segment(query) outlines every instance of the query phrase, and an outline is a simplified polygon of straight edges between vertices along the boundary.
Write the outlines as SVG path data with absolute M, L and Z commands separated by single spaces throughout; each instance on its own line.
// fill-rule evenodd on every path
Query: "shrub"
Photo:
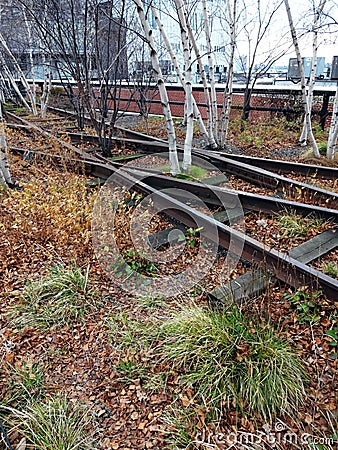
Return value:
M 61 266 L 53 268 L 44 278 L 36 282 L 33 282 L 27 285 L 23 295 L 21 304 L 13 306 L 10 311 L 10 315 L 13 319 L 13 324 L 20 328 L 32 326 L 45 329 L 53 325 L 60 327 L 68 325 L 75 321 L 83 318 L 86 310 L 90 307 L 97 305 L 97 293 L 89 289 L 88 284 L 88 270 L 84 275 L 78 267 L 67 269 Z
M 275 335 L 274 329 L 268 324 L 255 323 L 247 319 L 237 307 L 231 305 L 223 312 L 193 306 L 184 308 L 171 319 L 164 322 L 160 329 L 159 337 L 164 343 L 156 348 L 162 359 L 172 364 L 175 369 L 183 371 L 183 384 L 194 388 L 197 397 L 203 400 L 208 408 L 215 414 L 232 401 L 238 409 L 258 413 L 265 419 L 270 419 L 278 413 L 294 413 L 301 403 L 304 393 L 304 372 L 301 364 L 287 343 Z
M 77 450 L 95 449 L 93 445 L 94 441 L 87 430 L 90 420 L 88 408 L 79 404 L 70 402 L 66 397 L 56 396 L 45 403 L 37 402 L 32 404 L 21 410 L 11 408 L 7 408 L 11 414 L 7 422 L 25 438 L 30 448 L 41 450 Z

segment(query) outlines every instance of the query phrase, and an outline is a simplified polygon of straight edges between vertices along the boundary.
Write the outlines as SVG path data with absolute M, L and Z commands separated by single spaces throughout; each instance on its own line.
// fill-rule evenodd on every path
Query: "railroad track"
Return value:
M 185 203 L 181 192 L 189 192 L 205 202 L 205 204 L 215 208 L 225 207 L 228 215 L 233 218 L 243 208 L 252 211 L 261 211 L 267 213 L 282 211 L 289 209 L 305 216 L 314 214 L 337 224 L 338 214 L 336 202 L 337 194 L 323 189 L 319 189 L 273 173 L 267 170 L 257 169 L 259 161 L 255 161 L 255 165 L 228 158 L 216 152 L 204 153 L 200 150 L 195 150 L 193 154 L 227 171 L 233 171 L 248 179 L 251 172 L 251 182 L 262 184 L 274 189 L 281 186 L 285 189 L 297 188 L 307 192 L 314 198 L 320 198 L 334 207 L 315 206 L 299 202 L 216 187 L 212 187 L 196 182 L 169 177 L 143 168 L 108 161 L 99 156 L 89 155 L 47 131 L 40 126 L 10 113 L 10 119 L 22 125 L 22 129 L 30 133 L 41 133 L 69 149 L 82 159 L 87 174 L 105 181 L 114 175 L 114 181 L 118 180 L 122 183 L 132 183 L 133 188 L 145 195 L 152 195 L 158 204 L 167 214 L 189 227 L 194 227 L 196 223 L 202 224 L 204 236 L 228 249 L 231 241 L 243 247 L 241 257 L 251 262 L 262 266 L 279 280 L 296 288 L 306 285 L 323 290 L 329 299 L 336 300 L 338 297 L 338 281 L 320 272 L 291 256 L 268 247 L 257 240 L 234 229 Z M 165 143 L 160 142 L 158 147 L 155 139 L 152 144 L 157 151 L 165 147 Z M 165 189 L 171 189 L 173 194 L 169 196 L 161 191 Z M 316 170 L 311 165 L 307 173 Z M 328 177 L 327 167 L 322 171 Z M 137 138 L 132 143 L 137 147 Z M 56 160 L 62 156 L 53 155 Z M 25 149 L 16 149 L 21 153 Z M 337 238 L 333 248 L 338 244 Z

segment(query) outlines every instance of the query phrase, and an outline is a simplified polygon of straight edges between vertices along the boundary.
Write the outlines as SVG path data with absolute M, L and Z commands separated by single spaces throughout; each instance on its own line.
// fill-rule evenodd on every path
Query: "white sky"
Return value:
M 320 33 L 318 40 L 319 45 L 318 54 L 319 57 L 325 57 L 325 63 L 331 63 L 333 56 L 338 56 L 338 0 L 326 0 L 326 5 L 324 9 L 336 20 L 337 24 L 330 27 L 330 33 Z M 269 48 L 274 48 L 276 42 L 283 36 L 285 36 L 282 41 L 292 43 L 286 11 L 285 5 L 283 3 L 274 19 L 271 35 L 266 38 L 264 47 Z M 293 19 L 298 31 L 308 29 L 313 16 L 308 15 L 311 11 L 313 2 L 318 5 L 320 0 L 289 0 L 291 10 Z M 301 51 L 303 57 L 312 57 L 312 33 L 307 33 L 306 38 L 302 38 L 299 42 Z M 290 51 L 278 61 L 278 65 L 287 64 L 290 57 L 296 57 L 292 45 Z M 249 6 L 257 4 L 257 0 L 242 0 L 248 8 L 248 11 L 256 11 L 255 6 Z M 239 47 L 243 55 L 247 54 L 248 43 L 244 39 Z M 270 6 L 275 2 L 271 0 L 261 0 L 261 11 L 268 5 Z

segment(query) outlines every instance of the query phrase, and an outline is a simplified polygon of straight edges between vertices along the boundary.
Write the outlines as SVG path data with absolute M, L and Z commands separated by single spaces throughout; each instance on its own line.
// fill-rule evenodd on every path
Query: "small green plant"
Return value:
M 118 381 L 127 382 L 131 382 L 137 379 L 144 379 L 147 375 L 148 369 L 149 368 L 131 359 L 123 359 L 114 367 L 114 371 L 118 373 Z
M 148 374 L 144 381 L 143 387 L 148 390 L 157 392 L 165 390 L 168 380 L 170 373 L 171 372 L 166 371 L 164 372 L 148 373 Z
M 188 247 L 192 248 L 191 249 L 195 248 L 198 242 L 198 237 L 200 232 L 203 231 L 203 227 L 201 227 L 194 229 L 195 228 L 190 228 L 187 230 L 187 234 L 188 235 L 184 236 L 183 235 L 178 238 L 178 241 L 181 242 L 185 240 Z
M 318 145 L 318 148 L 320 155 L 325 156 L 326 156 L 327 150 L 327 142 L 320 142 L 316 145 Z
M 121 349 L 128 348 L 133 348 L 138 349 L 142 345 L 143 337 L 148 333 L 145 333 L 145 329 L 147 328 L 147 324 L 144 324 L 129 317 L 129 315 L 123 312 L 121 312 L 111 317 L 107 320 L 107 324 L 109 331 L 109 335 L 112 345 L 116 348 Z
M 195 306 L 185 307 L 171 319 L 164 322 L 159 331 L 159 338 L 163 345 L 157 349 L 161 358 L 171 364 L 173 368 L 184 373 L 182 380 L 183 386 L 192 386 L 198 399 L 207 405 L 212 415 L 218 416 L 230 401 L 239 409 L 259 413 L 264 419 L 271 419 L 279 412 L 292 414 L 296 412 L 304 397 L 303 381 L 305 377 L 301 362 L 293 353 L 288 344 L 276 336 L 275 332 L 269 324 L 257 323 L 245 317 L 237 307 L 230 305 L 225 311 L 219 312 Z
M 333 347 L 337 347 L 338 345 L 338 327 L 334 327 L 333 329 L 326 331 L 326 335 L 327 335 L 332 339 L 329 343 L 330 346 Z
M 136 301 L 142 307 L 146 309 L 160 309 L 165 307 L 166 305 L 166 299 L 160 296 L 154 295 L 150 296 L 146 296 L 138 297 Z
M 297 322 L 301 324 L 308 324 L 316 322 L 320 319 L 320 308 L 316 301 L 317 301 L 321 294 L 321 292 L 308 293 L 308 292 L 302 290 L 298 290 L 293 293 L 284 293 L 284 298 L 290 302 L 292 308 L 295 312 L 297 316 Z
M 78 449 L 87 450 L 93 450 L 95 447 L 92 435 L 87 428 L 91 421 L 88 408 L 82 405 L 72 402 L 65 397 L 57 396 L 44 403 L 37 402 L 27 406 L 21 410 L 13 408 L 5 408 L 11 413 L 7 420 L 9 424 L 16 428 L 19 435 L 26 438 L 27 444 L 30 448 L 41 450 L 73 450 Z
M 322 271 L 326 274 L 333 278 L 338 278 L 338 264 L 330 261 L 323 265 Z
M 7 381 L 5 387 L 4 394 L 0 401 L 0 407 L 24 408 L 29 404 L 42 398 L 45 392 L 44 375 L 43 370 L 36 364 L 30 364 L 24 363 L 21 368 L 8 365 L 6 372 Z M 6 410 L 1 410 L 0 415 L 6 413 Z
M 157 276 L 156 272 L 158 271 L 157 267 L 152 263 L 143 255 L 139 252 L 132 249 L 128 249 L 123 254 L 123 259 L 118 263 L 114 269 L 115 274 L 119 277 L 131 275 L 134 271 L 140 274 L 155 277 Z
M 35 282 L 29 283 L 26 287 L 22 297 L 22 302 L 11 309 L 10 314 L 14 325 L 19 328 L 23 328 L 30 326 L 45 329 L 53 325 L 60 327 L 68 325 L 74 321 L 82 319 L 89 307 L 96 306 L 98 293 L 89 289 L 88 279 L 89 271 L 83 273 L 80 268 L 74 267 L 69 269 L 59 266 L 54 268 L 43 278 Z
M 0 196 L 2 196 L 7 190 L 8 189 L 7 186 L 4 185 L 0 183 Z
M 198 422 L 198 418 L 194 409 L 190 407 L 183 408 L 177 406 L 173 406 L 170 411 L 166 412 L 162 420 L 169 425 L 171 431 L 166 440 L 169 449 L 174 450 L 196 450 L 201 447 L 193 442 L 197 433 L 197 429 L 196 425 Z
M 317 218 L 307 217 L 302 217 L 294 213 L 290 213 L 278 214 L 279 225 L 284 237 L 286 238 L 299 237 L 305 237 L 311 230 L 315 229 L 319 229 L 323 226 L 323 221 Z

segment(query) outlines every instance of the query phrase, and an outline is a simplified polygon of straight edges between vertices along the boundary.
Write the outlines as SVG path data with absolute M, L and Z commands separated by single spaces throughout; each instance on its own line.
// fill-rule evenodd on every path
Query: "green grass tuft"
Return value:
M 44 373 L 41 367 L 36 364 L 29 365 L 25 363 L 19 368 L 12 366 L 8 366 L 7 373 L 7 382 L 5 388 L 5 395 L 0 401 L 0 405 L 5 406 L 9 406 L 17 408 L 25 407 L 28 404 L 41 398 L 44 394 L 45 390 L 44 377 Z
M 171 319 L 162 324 L 159 335 L 163 345 L 157 349 L 162 359 L 170 363 L 174 368 L 183 372 L 183 385 L 193 387 L 197 398 L 202 401 L 216 414 L 224 409 L 229 402 L 236 405 L 236 409 L 259 413 L 265 419 L 271 420 L 277 413 L 294 413 L 302 402 L 304 394 L 304 372 L 301 364 L 286 342 L 277 337 L 269 324 L 256 324 L 246 318 L 236 306 L 230 306 L 223 312 L 215 312 L 209 309 L 195 306 L 184 308 Z
M 55 267 L 43 278 L 37 282 L 33 282 L 27 285 L 23 294 L 21 304 L 13 306 L 9 314 L 13 321 L 13 325 L 20 329 L 31 326 L 42 329 L 46 329 L 53 325 L 59 327 L 66 326 L 76 321 L 83 319 L 85 313 L 91 306 L 97 306 L 97 293 L 88 289 L 88 270 L 84 275 L 79 268 L 75 267 L 68 269 L 61 267 Z
M 338 278 L 338 264 L 330 261 L 323 265 L 322 271 L 326 274 L 333 278 Z
M 11 408 L 6 408 L 10 413 L 7 424 L 12 426 L 22 437 L 26 438 L 28 448 L 43 450 L 73 450 L 77 449 L 86 450 L 94 450 L 94 441 L 87 428 L 90 422 L 89 410 L 85 406 L 71 402 L 67 398 L 57 396 L 45 403 L 37 402 L 27 406 L 22 410 Z
M 305 237 L 311 230 L 315 229 L 320 230 L 324 222 L 324 221 L 318 218 L 309 217 L 303 217 L 291 212 L 278 215 L 279 225 L 284 237 L 292 238 L 293 237 Z

